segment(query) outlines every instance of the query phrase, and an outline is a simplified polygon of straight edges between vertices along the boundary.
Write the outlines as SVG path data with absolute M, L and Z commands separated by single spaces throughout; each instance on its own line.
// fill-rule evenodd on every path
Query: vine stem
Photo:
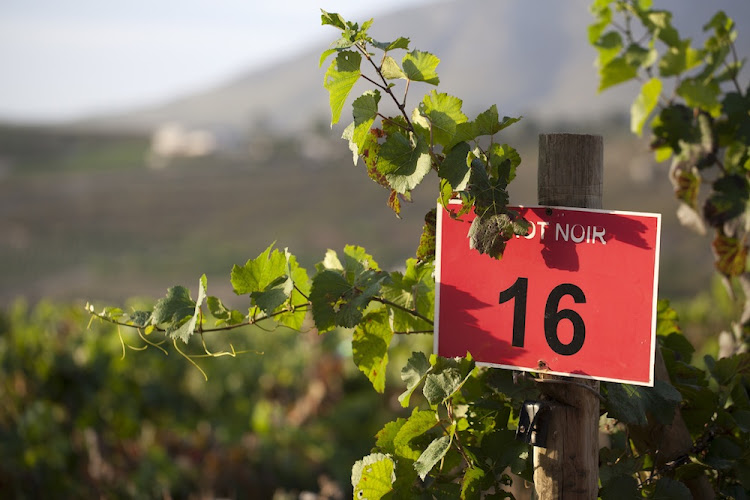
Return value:
M 466 461 L 467 465 L 471 465 L 472 461 L 467 456 L 457 432 L 453 432 L 451 436 L 451 441 L 455 443 L 457 450 L 462 457 Z M 453 414 L 452 399 L 451 399 L 445 403 L 448 416 L 453 426 L 456 425 Z M 447 432 L 448 429 L 442 428 Z
M 375 71 L 382 81 L 382 84 L 377 83 L 365 75 L 361 75 L 379 88 L 383 89 L 392 99 L 402 114 L 408 125 L 408 130 L 412 132 L 415 130 L 405 110 L 405 100 L 406 94 L 404 97 L 404 103 L 399 102 L 399 101 L 393 93 L 387 81 L 383 75 L 381 69 L 375 62 L 365 48 L 359 43 L 355 45 L 369 63 L 371 64 Z M 408 90 L 408 84 L 409 80 L 407 78 L 407 92 Z
M 737 78 L 739 72 L 737 67 L 739 60 L 736 50 L 735 44 L 731 40 L 729 42 L 732 55 L 734 62 L 734 69 L 726 68 L 731 71 L 732 77 L 732 81 L 738 93 L 742 96 L 742 90 Z M 725 59 L 724 64 L 728 66 Z
M 208 328 L 204 329 L 200 325 L 197 331 L 199 334 L 231 330 L 247 326 L 251 326 L 268 319 L 290 312 L 289 310 L 282 310 L 256 318 L 234 325 L 228 325 L 221 327 Z M 138 325 L 130 324 L 110 318 L 98 313 L 92 312 L 89 313 L 104 321 L 120 326 L 125 326 L 138 329 L 144 327 Z M 292 306 L 292 309 L 305 309 L 311 305 L 309 301 L 302 304 Z M 161 332 L 166 332 L 167 329 L 154 325 L 154 330 Z M 394 306 L 398 307 L 395 303 Z
M 428 318 L 417 311 L 400 305 L 390 301 L 381 297 L 373 297 L 372 300 L 383 304 L 389 306 L 399 309 L 412 315 L 430 324 L 430 325 L 434 325 L 434 321 Z

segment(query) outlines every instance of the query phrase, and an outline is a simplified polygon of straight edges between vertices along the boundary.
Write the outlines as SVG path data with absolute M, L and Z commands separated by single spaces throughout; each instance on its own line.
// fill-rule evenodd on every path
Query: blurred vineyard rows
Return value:
M 229 286 L 230 268 L 258 255 L 272 241 L 298 255 L 303 266 L 311 268 L 330 247 L 338 251 L 347 243 L 363 245 L 386 270 L 400 265 L 416 249 L 425 213 L 435 203 L 429 196 L 413 200 L 399 221 L 386 206 L 387 192 L 365 178 L 361 166 L 354 167 L 345 143 L 325 127 L 302 140 L 279 137 L 248 143 L 248 154 L 179 160 L 162 169 L 147 168 L 148 137 L 110 136 L 81 131 L 0 127 L 0 381 L 0 491 L 12 498 L 297 498 L 304 490 L 326 498 L 349 498 L 351 464 L 370 451 L 375 433 L 401 410 L 395 399 L 402 389 L 398 373 L 389 373 L 385 396 L 376 394 L 352 362 L 349 344 L 339 335 L 253 329 L 208 337 L 210 349 L 251 350 L 235 358 L 200 359 L 209 381 L 186 360 L 151 347 L 141 352 L 129 348 L 146 346 L 135 332 L 89 320 L 82 304 L 130 306 L 161 297 L 169 286 L 181 284 L 194 289 L 202 272 L 208 274 L 209 292 L 238 307 L 246 306 L 246 299 L 234 297 Z M 664 213 L 659 296 L 669 298 L 691 325 L 686 332 L 694 344 L 724 328 L 732 312 L 720 284 L 700 294 L 713 274 L 708 240 L 679 226 L 665 165 L 654 165 L 645 143 L 619 132 L 628 128 L 617 122 L 562 129 L 605 134 L 605 208 Z M 527 124 L 503 139 L 519 149 L 524 159 L 511 189 L 511 202 L 526 205 L 536 203 L 536 135 L 558 129 Z M 388 366 L 401 366 L 415 344 L 429 352 L 432 338 L 419 336 L 399 341 Z
M 186 359 L 166 355 L 154 346 L 137 353 L 130 346 L 140 348 L 146 345 L 136 334 L 95 320 L 87 330 L 88 314 L 81 308 L 43 302 L 32 308 L 19 301 L 0 315 L 0 376 L 3 398 L 0 408 L 0 486 L 4 498 L 296 498 L 305 490 L 325 498 L 350 497 L 349 478 L 352 463 L 370 450 L 373 435 L 400 410 L 393 385 L 385 396 L 376 394 L 354 365 L 340 336 L 254 329 L 223 334 L 207 339 L 210 349 L 219 350 L 231 343 L 238 350 L 252 350 L 235 358 L 197 360 L 208 375 L 208 382 Z M 408 356 L 412 346 L 403 344 L 396 351 Z

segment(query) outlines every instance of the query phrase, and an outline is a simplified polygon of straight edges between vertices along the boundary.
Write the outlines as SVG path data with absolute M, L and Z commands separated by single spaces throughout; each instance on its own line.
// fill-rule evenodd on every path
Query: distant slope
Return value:
M 473 114 L 494 103 L 498 104 L 501 113 L 526 116 L 544 120 L 580 120 L 627 112 L 634 93 L 634 87 L 615 89 L 597 96 L 596 89 L 595 51 L 588 45 L 586 28 L 592 19 L 588 12 L 589 0 L 463 0 L 425 5 L 376 18 L 371 34 L 377 39 L 386 40 L 402 35 L 410 35 L 412 48 L 431 51 L 440 57 L 441 90 L 464 98 L 466 111 Z M 326 67 L 318 68 L 318 56 L 327 46 L 322 45 L 277 65 L 238 76 L 224 85 L 160 105 L 114 116 L 99 117 L 85 122 L 96 126 L 123 128 L 150 128 L 171 120 L 197 125 L 230 125 L 243 128 L 260 126 L 283 130 L 299 129 L 328 119 L 327 95 L 321 84 Z M 741 36 L 738 42 L 740 54 L 750 54 L 750 3 L 746 0 L 655 0 L 656 6 L 673 11 L 676 23 L 682 33 L 700 37 L 700 27 L 716 9 L 723 9 L 739 23 Z M 321 27 L 321 32 L 330 32 L 331 40 L 336 36 L 332 27 Z

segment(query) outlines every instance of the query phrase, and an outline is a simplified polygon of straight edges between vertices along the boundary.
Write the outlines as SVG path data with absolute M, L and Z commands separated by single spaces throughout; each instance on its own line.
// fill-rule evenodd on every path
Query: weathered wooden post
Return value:
M 540 388 L 544 399 L 554 402 L 549 411 L 546 448 L 534 447 L 534 482 L 537 498 L 544 500 L 561 499 L 596 499 L 598 491 L 598 467 L 599 381 L 579 379 L 540 374 Z M 602 136 L 570 134 L 542 134 L 539 139 L 538 184 L 538 203 L 545 206 L 563 206 L 587 208 L 602 208 L 603 172 L 603 141 Z

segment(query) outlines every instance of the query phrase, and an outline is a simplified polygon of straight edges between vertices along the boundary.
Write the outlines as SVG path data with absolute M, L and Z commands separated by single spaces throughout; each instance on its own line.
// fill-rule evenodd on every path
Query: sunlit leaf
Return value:
M 346 23 L 342 16 L 337 13 L 330 13 L 325 11 L 321 8 L 321 25 L 329 25 L 333 26 L 342 30 L 346 30 Z
M 449 358 L 437 357 L 435 363 L 430 372 L 425 375 L 423 392 L 428 402 L 432 405 L 437 405 L 451 397 L 457 392 L 470 376 L 475 365 L 469 353 L 463 358 Z
M 419 108 L 421 115 L 428 119 L 431 126 L 431 133 L 432 139 L 435 143 L 447 146 L 452 140 L 458 124 L 466 122 L 468 120 L 461 110 L 462 104 L 462 100 L 444 93 L 439 93 L 433 90 L 424 97 L 423 101 L 419 104 Z
M 421 383 L 428 372 L 432 367 L 426 356 L 421 352 L 413 352 L 406 365 L 401 369 L 401 378 L 407 385 L 407 390 L 399 396 L 398 400 L 404 408 L 408 407 L 411 395 L 414 391 Z
M 428 52 L 415 50 L 405 55 L 402 61 L 402 65 L 403 71 L 408 79 L 414 81 L 419 81 L 435 85 L 439 85 L 439 78 L 436 72 L 436 68 L 440 61 L 436 56 Z
M 285 275 L 286 267 L 286 256 L 277 249 L 273 249 L 273 243 L 267 249 L 254 259 L 249 259 L 244 266 L 234 265 L 231 274 L 231 281 L 234 292 L 238 295 L 243 295 L 250 294 L 254 292 L 262 292 L 280 277 Z
M 421 454 L 424 448 L 416 447 L 412 444 L 414 440 L 439 424 L 434 411 L 420 410 L 415 408 L 410 416 L 395 436 L 393 441 L 397 456 L 412 460 L 417 460 Z
M 641 137 L 643 127 L 652 112 L 656 106 L 662 89 L 662 81 L 656 78 L 653 78 L 644 83 L 638 96 L 631 106 L 631 131 Z
M 329 99 L 331 112 L 332 116 L 331 121 L 331 125 L 338 123 L 345 102 L 352 88 L 359 78 L 360 74 L 361 55 L 353 51 L 345 50 L 338 53 L 336 58 L 329 67 L 324 77 L 324 86 L 329 92 Z
M 245 320 L 245 316 L 239 311 L 228 308 L 224 305 L 220 299 L 214 296 L 208 296 L 206 302 L 210 313 L 216 320 L 216 326 L 231 325 L 241 324 Z
M 384 78 L 389 79 L 405 79 L 406 75 L 396 61 L 390 56 L 385 56 L 381 64 L 381 72 Z
M 637 68 L 630 64 L 621 56 L 610 61 L 605 66 L 601 67 L 599 72 L 600 76 L 600 82 L 598 90 L 600 92 L 608 88 L 628 81 L 635 78 L 637 75 Z
M 424 480 L 425 478 L 436 464 L 443 459 L 450 448 L 451 441 L 449 436 L 442 436 L 431 442 L 414 464 L 414 467 L 420 478 Z
M 377 392 L 383 393 L 385 388 L 386 372 L 388 361 L 388 351 L 393 335 L 388 323 L 388 317 L 383 309 L 376 312 L 368 313 L 357 327 L 353 334 L 352 341 L 353 361 L 368 378 Z
M 410 42 L 409 38 L 404 37 L 400 37 L 395 40 L 391 42 L 382 42 L 372 41 L 373 46 L 385 52 L 392 50 L 401 49 L 407 49 Z
M 427 144 L 418 140 L 414 146 L 406 135 L 395 133 L 389 136 L 379 150 L 379 157 L 378 170 L 383 173 L 393 189 L 402 194 L 414 189 L 431 170 L 431 160 Z
M 395 473 L 395 465 L 393 460 L 390 456 L 378 453 L 367 455 L 367 456 L 355 463 L 352 470 L 352 482 L 354 498 L 365 500 L 378 500 L 393 490 L 392 486 L 396 478 Z

